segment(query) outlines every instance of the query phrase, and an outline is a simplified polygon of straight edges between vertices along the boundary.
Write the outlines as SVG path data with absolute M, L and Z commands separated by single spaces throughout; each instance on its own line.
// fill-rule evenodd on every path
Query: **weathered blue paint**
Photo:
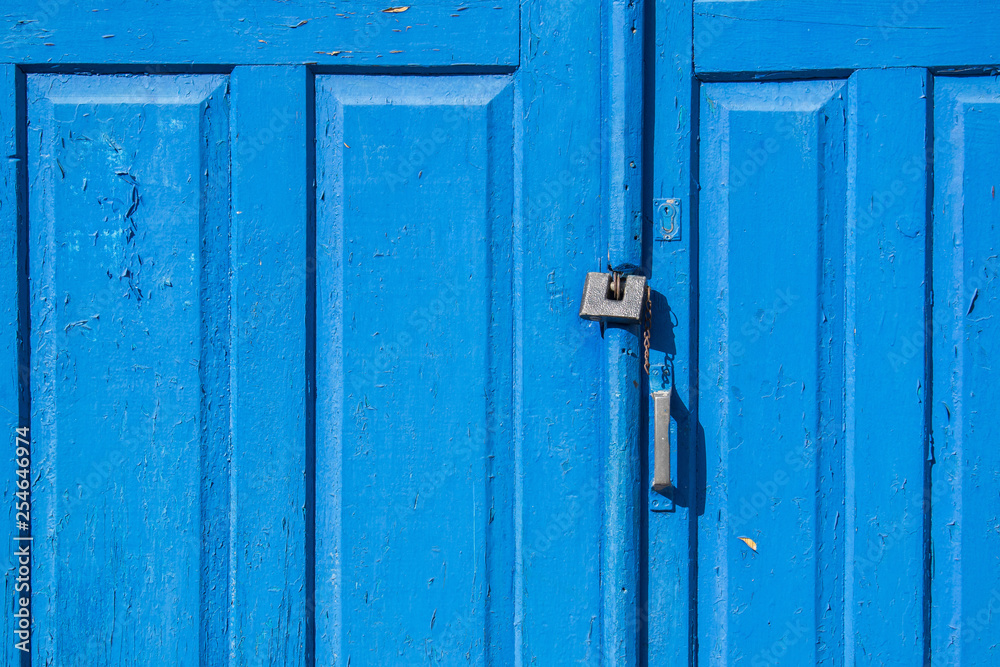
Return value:
M 173 664 L 224 664 L 229 602 L 226 585 L 230 545 L 230 463 L 229 114 L 226 78 L 219 76 L 95 76 L 29 75 L 27 89 L 32 320 L 32 432 L 36 443 L 34 459 L 36 659 L 44 664 L 141 662 L 149 654 Z
M 996 159 L 1000 146 L 1000 89 L 994 77 L 957 78 L 937 77 L 934 83 L 934 291 L 933 343 L 934 371 L 933 422 L 935 468 L 932 501 L 933 577 L 932 644 L 934 664 L 978 666 L 996 664 L 1000 621 L 1000 538 L 998 534 L 1000 453 L 997 447 L 997 378 L 993 368 L 1000 346 L 1000 336 L 995 321 L 998 305 L 998 204 L 996 198 Z
M 998 630 L 997 459 L 991 448 L 995 189 L 997 87 L 991 78 L 948 78 L 944 71 L 997 66 L 993 6 L 880 2 L 835 8 L 800 2 L 442 2 L 338 8 L 316 2 L 134 5 L 54 2 L 10 9 L 1 20 L 0 133 L 9 156 L 0 171 L 0 410 L 9 429 L 30 409 L 36 445 L 36 662 L 40 664 L 751 664 L 991 664 Z M 652 378 L 643 376 L 638 328 L 601 328 L 576 317 L 583 275 L 611 264 L 641 264 L 654 290 Z M 677 388 L 674 512 L 646 513 L 648 391 L 668 383 Z M 680 197 L 684 232 L 677 243 L 653 243 L 650 202 L 658 197 Z M 16 661 L 5 614 L 5 656 Z M 0 560 L 11 595 L 13 560 Z M 30 352 L 31 379 L 17 370 Z
M 605 333 L 606 373 L 606 395 L 609 406 L 605 468 L 605 522 L 601 564 L 601 584 L 603 599 L 603 664 L 635 665 L 639 656 L 637 641 L 641 633 L 639 571 L 642 562 L 640 544 L 641 479 L 640 438 L 640 391 L 642 350 L 638 326 L 609 328 Z M 643 43 L 645 17 L 643 0 L 615 0 L 605 4 L 606 57 L 605 110 L 607 115 L 606 138 L 607 151 L 604 190 L 606 194 L 607 263 L 614 267 L 626 264 L 641 265 L 643 197 Z
M 520 572 L 515 569 L 519 605 L 514 627 L 522 647 L 514 665 L 578 664 L 593 665 L 609 664 L 603 639 L 602 546 L 605 500 L 603 479 L 608 451 L 606 410 L 596 408 L 607 400 L 606 349 L 598 324 L 577 317 L 585 272 L 603 268 L 608 260 L 604 178 L 607 147 L 603 142 L 604 54 L 601 2 L 543 3 L 526 3 L 522 15 L 522 54 L 515 93 L 518 178 L 514 182 L 523 228 L 515 237 L 515 304 L 520 317 L 515 320 L 515 349 L 520 350 L 519 381 L 515 383 L 515 423 L 520 419 L 520 432 L 515 434 L 519 516 Z
M 317 580 L 317 659 L 322 663 L 376 664 L 390 654 L 405 662 L 455 663 L 468 653 L 469 664 L 513 663 L 514 482 L 512 452 L 512 340 L 511 261 L 513 82 L 509 76 L 423 78 L 335 76 L 317 80 L 317 369 L 317 570 L 326 574 Z
M 843 315 L 846 166 L 846 85 L 841 80 L 767 84 L 743 83 L 706 84 L 701 90 L 701 135 L 700 354 L 700 419 L 705 429 L 706 520 L 698 523 L 699 659 L 705 664 L 765 661 L 781 648 L 786 664 L 817 664 L 841 643 L 840 610 L 843 593 L 843 494 L 842 489 Z M 756 553 L 739 538 L 749 538 L 758 544 Z
M 648 78 L 653 79 L 647 95 L 645 118 L 648 160 L 644 162 L 648 184 L 646 203 L 657 198 L 680 198 L 682 232 L 678 241 L 657 242 L 655 211 L 650 214 L 651 221 L 644 229 L 644 251 L 653 292 L 649 393 L 673 386 L 672 429 L 673 512 L 646 512 L 642 587 L 645 636 L 643 657 L 649 665 L 690 665 L 696 657 L 697 618 L 695 611 L 697 560 L 690 557 L 697 547 L 700 493 L 697 456 L 701 437 L 697 416 L 697 351 L 698 321 L 691 308 L 696 306 L 697 268 L 696 256 L 699 233 L 692 170 L 697 168 L 692 151 L 698 146 L 692 135 L 692 118 L 696 118 L 698 101 L 691 59 L 691 1 L 659 0 L 646 6 L 651 15 L 647 29 Z M 643 491 L 652 487 L 653 419 L 647 419 L 644 439 L 647 454 Z M 652 414 L 652 396 L 646 396 L 646 415 Z
M 12 441 L 17 427 L 28 423 L 26 387 L 22 379 L 28 376 L 22 372 L 27 346 L 21 337 L 27 329 L 27 305 L 23 288 L 27 278 L 25 257 L 23 188 L 25 172 L 24 155 L 24 75 L 11 65 L 2 65 L 0 69 L 0 141 L 3 158 L 0 162 L 0 311 L 0 426 Z M 12 448 L 1 459 L 0 501 L 4 503 L 5 526 L 16 536 L 16 503 L 24 500 L 17 497 L 16 451 Z M 4 608 L 13 611 L 15 599 L 24 596 L 25 590 L 17 591 L 18 583 L 12 573 L 16 573 L 21 562 L 12 539 L 9 546 L 0 550 L 0 568 L 5 574 L 3 592 L 10 604 Z M 16 628 L 8 610 L 3 617 L 4 627 L 0 629 L 0 659 L 6 664 L 19 664 L 19 652 L 14 648 L 19 639 L 15 634 Z
M 4 36 L 0 60 L 27 66 L 44 67 L 54 64 L 124 66 L 140 69 L 144 66 L 179 65 L 297 64 L 310 63 L 333 66 L 436 67 L 462 65 L 516 67 L 518 60 L 518 3 L 511 0 L 425 0 L 421 2 L 367 1 L 336 4 L 320 0 L 293 0 L 289 2 L 261 2 L 257 0 L 173 0 L 136 4 L 110 0 L 81 3 L 71 0 L 45 0 L 5 7 L 0 22 Z
M 342 12 L 316 4 L 213 4 L 218 21 L 200 6 L 44 5 L 37 16 L 12 12 L 4 17 L 6 74 L 2 115 L 10 155 L 28 157 L 27 188 L 7 162 L 2 206 L 8 251 L 16 252 L 19 225 L 30 233 L 31 281 L 19 284 L 11 254 L 3 288 L 32 298 L 32 415 L 37 439 L 36 661 L 41 663 L 316 664 L 604 664 L 637 660 L 638 526 L 638 347 L 635 331 L 602 332 L 576 316 L 582 275 L 612 260 L 638 263 L 642 204 L 641 74 L 629 65 L 642 51 L 642 6 L 616 1 L 567 7 L 551 2 L 377 5 Z M 603 37 L 602 17 L 617 25 L 614 41 Z
M 254 664 L 262 657 L 287 665 L 310 664 L 312 653 L 312 502 L 313 446 L 312 417 L 314 370 L 311 310 L 313 267 L 310 217 L 313 171 L 310 147 L 313 136 L 310 74 L 305 67 L 236 67 L 230 76 L 232 203 L 230 210 L 232 347 L 230 371 L 232 450 L 230 515 L 230 649 L 238 664 Z
M 695 69 L 704 77 L 723 72 L 753 74 L 820 71 L 891 67 L 965 68 L 982 66 L 991 67 L 1000 63 L 1000 43 L 996 38 L 996 27 L 1000 21 L 1000 7 L 986 0 L 958 3 L 942 0 L 847 0 L 835 3 L 822 3 L 809 0 L 697 0 L 694 4 Z
M 858 70 L 848 83 L 847 227 L 845 251 L 844 370 L 844 538 L 845 542 L 844 627 L 847 659 L 860 666 L 892 663 L 923 664 L 927 640 L 925 622 L 927 607 L 925 520 L 927 423 L 925 414 L 928 381 L 924 339 L 928 307 L 927 255 L 928 153 L 928 76 L 922 69 Z M 828 482 L 839 490 L 836 474 Z
M 991 32 L 997 9 L 982 2 L 955 7 L 934 2 L 882 2 L 831 6 L 796 2 L 694 2 L 692 63 L 669 1 L 653 15 L 665 41 L 654 80 L 652 197 L 679 196 L 690 217 L 680 244 L 650 244 L 651 288 L 664 292 L 676 330 L 657 342 L 654 314 L 654 359 L 695 364 L 697 373 L 675 375 L 681 399 L 688 392 L 697 424 L 686 439 L 678 422 L 678 460 L 697 464 L 691 472 L 678 471 L 677 512 L 648 516 L 648 658 L 659 662 L 702 664 L 897 664 L 975 665 L 995 662 L 998 543 L 996 457 L 991 455 L 989 358 L 997 339 L 990 327 L 994 214 L 997 88 L 991 78 L 951 78 L 948 74 L 990 71 L 1000 59 Z M 695 123 L 701 139 L 689 154 L 684 138 Z M 672 552 L 684 567 L 657 560 Z M 699 174 L 689 194 L 685 173 Z M 694 98 L 684 89 L 694 77 Z

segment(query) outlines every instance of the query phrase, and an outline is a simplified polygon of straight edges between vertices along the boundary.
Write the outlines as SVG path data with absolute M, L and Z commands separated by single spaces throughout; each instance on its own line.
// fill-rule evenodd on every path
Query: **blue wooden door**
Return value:
M 577 317 L 583 274 L 613 260 L 638 261 L 641 154 L 624 121 L 641 88 L 624 51 L 640 52 L 634 7 L 625 2 L 591 3 L 426 0 L 412 3 L 233 0 L 154 2 L 48 0 L 4 8 L 0 76 L 0 243 L 3 255 L 0 409 L 14 448 L 15 427 L 31 427 L 31 665 L 613 665 L 636 656 L 637 418 L 619 414 L 622 401 L 637 409 L 637 339 L 631 331 L 602 332 Z M 6 595 L 1 651 L 7 664 L 21 659 L 14 616 L 19 555 L 3 549 Z M 14 536 L 17 478 L 12 454 L 2 482 Z
M 30 652 L 17 649 L 23 541 L 2 550 L 8 608 L 0 634 L 5 661 L 24 664 L 555 665 L 994 665 L 1000 628 L 999 459 L 993 436 L 996 276 L 995 168 L 998 140 L 996 9 L 978 1 L 957 7 L 935 0 L 820 5 L 803 1 L 693 0 L 344 2 L 45 2 L 4 12 L 0 91 L 0 236 L 2 309 L 0 407 L 14 453 L 18 426 L 30 432 Z M 640 264 L 653 285 L 650 374 L 643 373 L 639 331 L 581 322 L 576 313 L 584 273 L 610 264 Z M 674 386 L 674 489 L 666 497 L 649 492 L 651 424 L 648 390 Z M 18 523 L 19 455 L 10 454 L 2 485 L 11 538 L 28 536 Z
M 684 212 L 681 240 L 650 243 L 653 288 L 664 295 L 673 316 L 654 315 L 653 367 L 665 363 L 679 390 L 677 510 L 648 514 L 648 664 L 747 665 L 1000 665 L 1000 459 L 996 430 L 998 333 L 995 326 L 1000 213 L 996 190 L 1000 137 L 1000 89 L 996 84 L 998 11 L 992 3 L 898 2 L 838 3 L 711 1 L 655 2 L 656 40 L 655 98 L 646 117 L 654 140 L 653 197 L 678 199 Z

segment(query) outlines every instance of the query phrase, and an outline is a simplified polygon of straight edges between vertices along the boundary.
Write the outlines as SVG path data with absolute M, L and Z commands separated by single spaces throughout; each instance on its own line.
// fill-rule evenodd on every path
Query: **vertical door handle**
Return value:
M 672 486 L 670 461 L 671 457 L 670 442 L 670 404 L 672 396 L 672 388 L 664 391 L 656 391 L 652 393 L 654 414 L 654 465 L 652 489 L 656 492 L 665 494 Z

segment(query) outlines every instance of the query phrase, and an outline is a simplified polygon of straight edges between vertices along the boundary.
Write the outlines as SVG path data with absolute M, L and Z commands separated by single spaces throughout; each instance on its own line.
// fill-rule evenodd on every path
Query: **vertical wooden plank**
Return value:
M 1000 493 L 1000 448 L 996 447 L 1000 434 L 1000 383 L 996 366 L 1000 347 L 1000 202 L 997 198 L 997 156 L 1000 152 L 1000 85 L 993 76 L 962 78 L 936 77 L 934 109 L 933 305 L 933 448 L 932 525 L 933 555 L 932 664 L 978 667 L 996 664 L 1000 621 Z
M 520 652 L 514 665 L 614 664 L 615 645 L 605 650 L 602 614 L 602 534 L 605 517 L 603 470 L 607 453 L 605 408 L 610 399 L 603 376 L 607 351 L 598 324 L 579 319 L 579 303 L 585 272 L 603 269 L 608 262 L 601 168 L 606 148 L 602 142 L 602 34 L 602 2 L 533 0 L 523 3 L 521 65 L 517 73 L 520 98 L 515 136 L 520 138 L 515 186 L 523 230 L 515 238 L 515 303 L 523 324 L 516 332 L 517 366 L 522 382 L 515 399 L 520 445 L 517 449 L 519 569 L 515 586 L 518 602 L 515 621 Z
M 26 582 L 18 581 L 19 556 L 15 553 L 24 547 L 13 539 L 19 533 L 15 521 L 16 483 L 15 430 L 19 425 L 28 423 L 26 387 L 22 384 L 21 368 L 25 367 L 27 346 L 23 345 L 27 319 L 23 290 L 27 281 L 24 248 L 24 176 L 25 162 L 23 137 L 25 120 L 23 106 L 25 76 L 13 65 L 1 65 L 0 70 L 0 192 L 0 316 L 0 442 L 5 449 L 1 461 L 0 501 L 5 505 L 1 513 L 6 519 L 5 544 L 0 550 L 0 568 L 5 574 L 3 605 L 9 612 L 3 616 L 4 627 L 0 631 L 0 655 L 4 664 L 11 665 L 28 662 L 28 655 L 14 647 L 23 639 L 15 634 L 16 622 L 13 612 L 21 608 L 17 601 L 20 597 L 30 597 L 30 591 L 21 588 Z
M 231 81 L 233 120 L 232 342 L 231 373 L 233 447 L 232 496 L 232 561 L 231 652 L 238 665 L 261 661 L 291 665 L 310 665 L 312 645 L 311 458 L 312 437 L 310 415 L 312 385 L 310 316 L 308 308 L 313 287 L 313 265 L 310 246 L 311 142 L 311 73 L 304 67 L 235 67 Z
M 639 487 L 642 467 L 639 452 L 640 417 L 641 333 L 638 326 L 608 328 L 605 334 L 608 417 L 604 471 L 605 521 L 602 548 L 603 646 L 605 661 L 618 665 L 636 665 L 638 658 L 639 617 L 640 513 Z M 644 55 L 643 46 L 645 7 L 644 0 L 609 0 L 603 3 L 605 14 L 605 72 L 604 109 L 607 116 L 605 187 L 607 202 L 604 218 L 607 235 L 607 262 L 613 267 L 641 264 L 642 193 Z
M 846 272 L 845 537 L 846 541 L 845 632 L 848 639 L 846 665 L 921 664 L 925 662 L 925 602 L 927 598 L 925 567 L 926 394 L 928 385 L 925 358 L 927 214 L 927 109 L 929 93 L 926 71 L 920 69 L 887 69 L 857 71 L 849 81 L 848 212 Z
M 692 191 L 692 126 L 697 116 L 697 84 L 692 75 L 692 1 L 657 0 L 647 6 L 652 34 L 647 34 L 648 62 L 652 62 L 652 88 L 646 91 L 646 133 L 653 160 L 643 162 L 650 185 L 644 188 L 647 206 L 667 198 L 679 199 L 681 232 L 678 241 L 663 242 L 663 213 L 654 204 L 649 210 L 650 224 L 643 230 L 645 265 L 649 266 L 653 302 L 649 384 L 639 388 L 651 415 L 651 391 L 674 387 L 672 434 L 675 489 L 668 495 L 675 511 L 653 512 L 646 502 L 643 520 L 647 528 L 643 611 L 647 636 L 645 661 L 651 665 L 679 665 L 695 659 L 697 628 L 696 551 L 697 523 L 700 512 L 697 455 L 702 436 L 697 417 L 697 238 L 697 193 Z M 640 493 L 646 495 L 652 483 L 652 447 L 647 447 L 647 472 Z M 653 418 L 646 419 L 646 444 L 654 442 Z M 693 37 L 700 40 L 714 38 L 707 32 Z

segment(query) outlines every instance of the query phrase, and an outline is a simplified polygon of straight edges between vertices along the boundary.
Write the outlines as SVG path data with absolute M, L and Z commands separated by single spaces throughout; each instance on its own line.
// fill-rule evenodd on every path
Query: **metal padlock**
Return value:
M 625 275 L 619 272 L 604 273 L 590 272 L 586 276 L 580 310 L 580 318 L 594 321 L 633 324 L 640 324 L 646 292 L 646 277 L 639 275 Z

